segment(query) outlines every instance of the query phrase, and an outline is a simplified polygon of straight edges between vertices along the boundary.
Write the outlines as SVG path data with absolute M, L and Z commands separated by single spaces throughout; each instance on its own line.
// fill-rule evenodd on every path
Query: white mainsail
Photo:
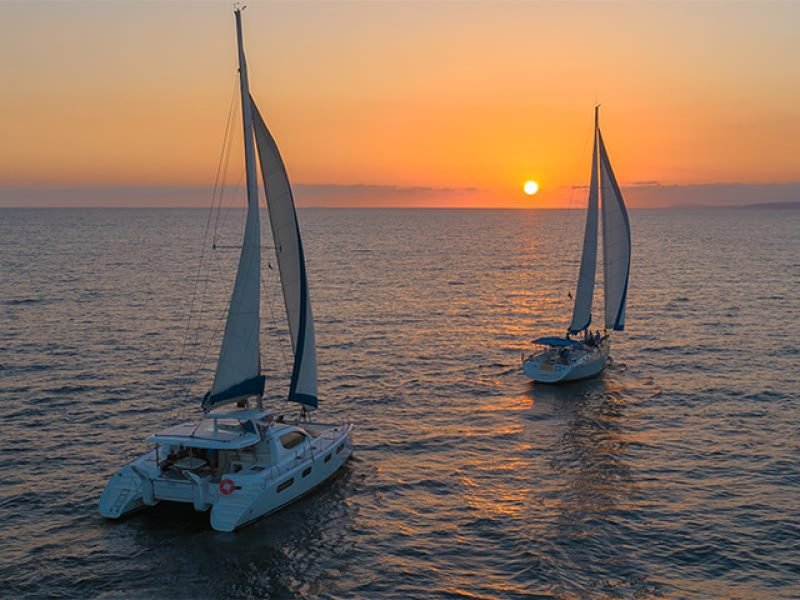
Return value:
M 624 330 L 625 313 L 631 254 L 631 234 L 629 221 L 622 195 L 611 166 L 601 134 L 598 129 L 602 189 L 603 245 L 605 302 L 605 328 L 619 330 Z
M 244 52 L 240 13 L 236 11 L 236 19 L 243 123 L 247 194 L 247 211 L 244 238 L 215 376 L 211 390 L 203 399 L 203 408 L 208 409 L 246 396 L 263 394 L 265 379 L 260 370 L 260 233 L 259 201 L 256 174 L 253 135 L 253 122 L 247 70 Z
M 306 274 L 304 254 L 291 188 L 285 166 L 276 143 L 254 103 L 251 99 L 254 115 L 255 133 L 280 275 L 294 354 L 294 360 L 288 399 L 313 407 L 317 406 L 317 374 L 314 324 Z
M 598 221 L 598 144 L 597 113 L 596 108 L 595 117 L 595 139 L 594 143 L 588 205 L 581 262 L 572 319 L 569 329 L 570 334 L 575 334 L 589 327 L 592 319 L 591 314 L 595 282 L 597 253 Z

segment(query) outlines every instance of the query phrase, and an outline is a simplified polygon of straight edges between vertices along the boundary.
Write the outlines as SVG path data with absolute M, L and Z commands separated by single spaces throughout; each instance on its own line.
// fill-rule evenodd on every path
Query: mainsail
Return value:
M 308 287 L 302 242 L 289 179 L 277 145 L 251 98 L 254 116 L 255 135 L 280 274 L 287 317 L 291 336 L 294 358 L 288 400 L 299 402 L 307 406 L 317 407 L 317 375 L 314 324 Z
M 263 394 L 265 379 L 260 372 L 260 234 L 259 203 L 254 154 L 252 110 L 243 44 L 240 12 L 236 10 L 236 22 L 239 58 L 247 191 L 247 211 L 244 238 L 214 381 L 211 391 L 204 397 L 202 405 L 206 409 L 246 396 Z
M 597 108 L 595 114 L 595 136 L 587 213 L 581 262 L 572 319 L 568 333 L 575 334 L 589 327 L 592 319 L 591 314 L 594 291 L 596 267 L 598 226 L 598 145 Z
M 598 129 L 602 188 L 603 246 L 605 301 L 605 328 L 619 330 L 624 330 L 625 312 L 631 253 L 631 234 L 629 220 L 620 190 L 612 169 L 601 134 Z

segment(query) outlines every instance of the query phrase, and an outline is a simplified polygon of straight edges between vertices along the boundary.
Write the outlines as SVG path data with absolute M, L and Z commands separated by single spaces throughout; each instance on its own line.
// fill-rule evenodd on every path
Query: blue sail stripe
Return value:
M 590 314 L 588 320 L 585 325 L 584 325 L 579 328 L 575 329 L 571 328 L 568 330 L 570 334 L 576 334 L 580 332 L 581 331 L 588 329 L 591 324 L 592 320 L 592 315 Z
M 294 210 L 299 256 L 299 262 L 301 274 L 301 280 L 300 309 L 297 345 L 291 378 L 288 400 L 298 402 L 302 404 L 314 407 L 318 407 L 318 398 L 307 394 L 296 393 L 296 390 L 299 380 L 303 354 L 305 347 L 308 292 L 308 288 L 306 272 L 304 251 L 297 218 L 296 210 Z
M 220 404 L 235 398 L 257 395 L 262 396 L 264 391 L 266 378 L 263 374 L 258 376 L 245 380 L 215 394 L 208 393 L 203 397 L 202 407 L 206 410 Z

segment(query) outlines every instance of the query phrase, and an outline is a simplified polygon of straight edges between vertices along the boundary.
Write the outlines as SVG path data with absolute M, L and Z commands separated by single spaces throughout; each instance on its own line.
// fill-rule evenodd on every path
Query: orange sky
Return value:
M 281 148 L 293 182 L 303 184 L 300 203 L 313 204 L 324 190 L 334 203 L 368 205 L 562 206 L 582 203 L 583 193 L 571 189 L 588 181 L 593 103 L 602 102 L 601 122 L 610 154 L 623 187 L 647 180 L 673 186 L 726 183 L 777 184 L 800 181 L 800 44 L 795 29 L 800 20 L 800 3 L 408 2 L 251 3 L 243 15 L 252 91 Z M 14 203 L 7 190 L 96 186 L 201 188 L 213 182 L 236 72 L 234 21 L 230 3 L 26 3 L 0 3 L 0 126 L 0 204 Z M 538 180 L 542 190 L 533 201 L 521 195 L 521 185 L 528 178 Z M 236 181 L 241 171 L 240 136 L 228 179 Z M 197 206 L 207 205 L 209 196 L 198 193 Z M 362 194 L 358 202 L 347 201 L 353 189 Z M 639 193 L 638 204 L 658 203 Z

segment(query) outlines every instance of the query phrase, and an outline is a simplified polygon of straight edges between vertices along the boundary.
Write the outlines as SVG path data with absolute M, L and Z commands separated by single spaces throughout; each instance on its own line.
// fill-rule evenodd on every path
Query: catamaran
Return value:
M 99 501 L 99 513 L 111 519 L 166 501 L 192 504 L 196 511 L 210 511 L 211 526 L 218 531 L 232 531 L 291 503 L 329 480 L 345 463 L 352 454 L 352 425 L 348 423 L 329 425 L 310 423 L 309 412 L 318 406 L 315 334 L 300 231 L 288 176 L 276 144 L 250 95 L 243 42 L 241 8 L 235 11 L 244 141 L 247 205 L 244 238 L 213 384 L 201 403 L 203 414 L 199 421 L 177 424 L 147 439 L 155 447 L 121 468 L 111 477 Z M 302 412 L 295 418 L 262 406 L 266 377 L 261 373 L 260 340 L 261 247 L 258 186 L 254 145 L 257 146 L 294 357 L 287 399 L 301 404 Z
M 628 216 L 621 192 L 610 163 L 599 125 L 599 107 L 595 107 L 594 143 L 588 203 L 580 268 L 571 322 L 564 337 L 552 336 L 540 337 L 532 342 L 541 349 L 523 359 L 523 372 L 536 382 L 555 383 L 587 378 L 598 374 L 604 369 L 610 352 L 610 330 L 624 330 L 631 252 L 631 234 Z M 591 331 L 598 239 L 598 204 L 602 207 L 605 319 L 605 331 Z

